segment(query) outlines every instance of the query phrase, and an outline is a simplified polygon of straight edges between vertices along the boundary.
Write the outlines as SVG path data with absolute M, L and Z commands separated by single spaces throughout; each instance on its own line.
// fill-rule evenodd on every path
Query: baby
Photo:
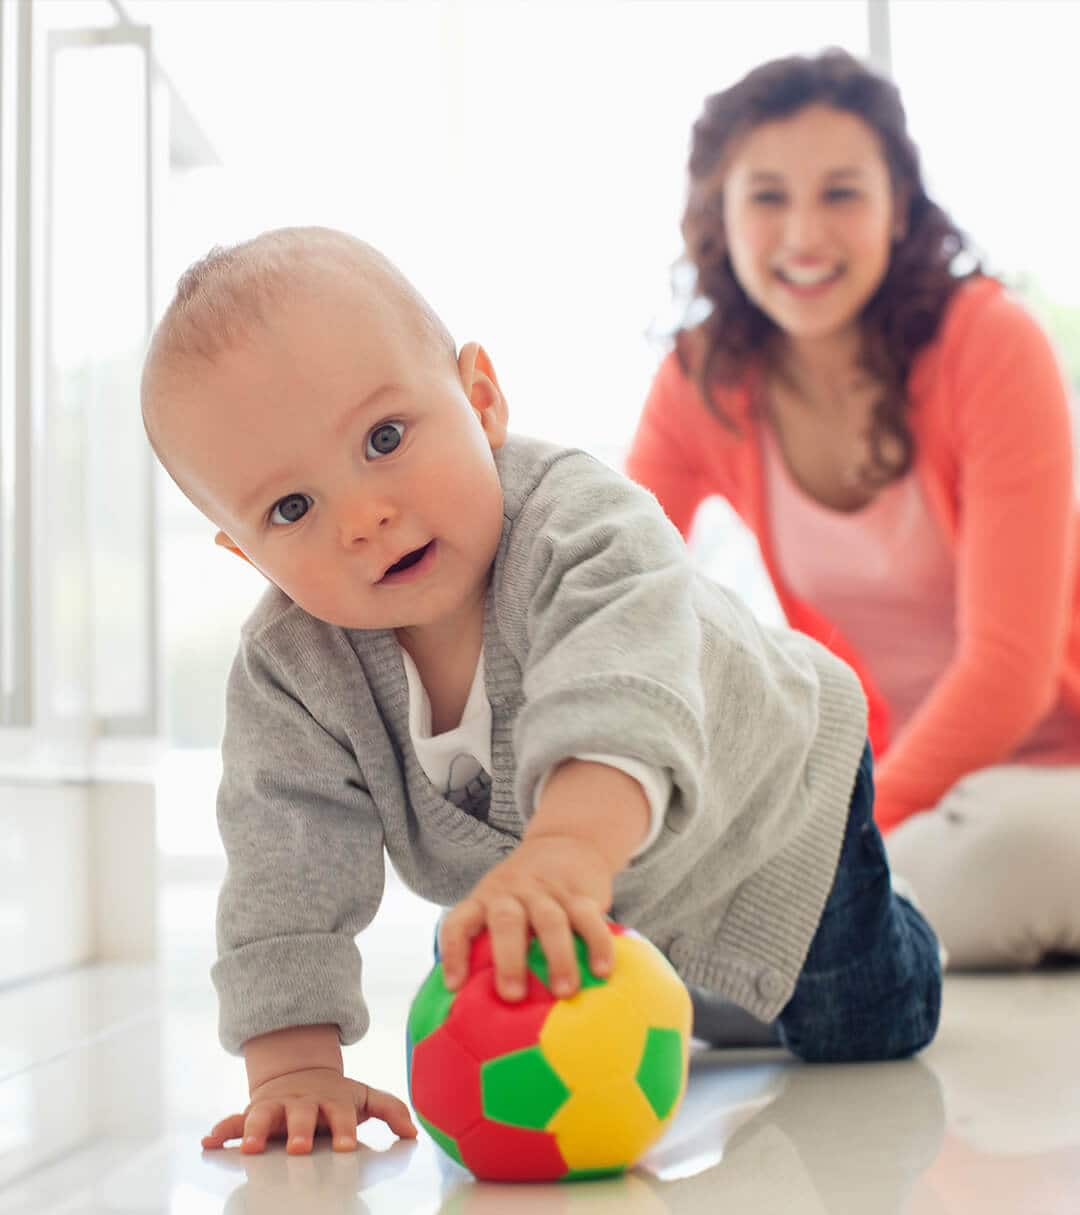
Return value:
M 683 542 L 652 496 L 588 455 L 507 433 L 507 404 L 485 349 L 456 345 L 428 305 L 387 259 L 344 232 L 286 228 L 211 254 L 186 272 L 150 346 L 141 387 L 145 426 L 156 453 L 182 490 L 218 529 L 217 542 L 251 563 L 272 583 L 244 628 L 228 691 L 219 821 L 229 865 L 219 904 L 216 984 L 223 1046 L 246 1059 L 251 1103 L 203 1139 L 208 1148 L 239 1137 L 246 1152 L 284 1135 L 290 1152 L 310 1152 L 316 1129 L 329 1130 L 335 1149 L 354 1149 L 358 1122 L 374 1116 L 402 1137 L 417 1133 L 401 1100 L 344 1076 L 340 1046 L 360 1039 L 368 1025 L 355 938 L 379 910 L 386 853 L 409 888 L 445 908 L 438 944 L 451 990 L 466 979 L 471 938 L 490 930 L 499 995 L 511 1002 L 524 996 L 528 938 L 539 938 L 557 995 L 577 988 L 573 932 L 584 938 L 592 971 L 605 975 L 614 960 L 606 914 L 649 936 L 691 987 L 702 1035 L 724 1007 L 738 1006 L 806 1061 L 873 1060 L 908 1056 L 932 1040 L 938 1020 L 942 976 L 934 934 L 911 904 L 894 893 L 876 826 L 863 694 L 849 669 L 804 635 L 761 627 L 732 593 L 696 574 Z

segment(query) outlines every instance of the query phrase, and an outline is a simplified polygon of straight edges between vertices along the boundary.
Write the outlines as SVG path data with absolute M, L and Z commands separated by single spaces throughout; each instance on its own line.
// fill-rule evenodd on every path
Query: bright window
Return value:
M 576 444 L 617 461 L 631 431 L 660 351 L 645 333 L 666 315 L 670 265 L 677 256 L 689 131 L 704 99 L 767 57 L 837 45 L 867 54 L 867 7 L 852 0 L 699 3 L 675 0 L 386 4 L 229 0 L 209 6 L 131 0 L 132 15 L 155 23 L 158 50 L 221 154 L 225 168 L 175 178 L 164 277 L 170 281 L 210 247 L 286 223 L 321 223 L 345 228 L 381 247 L 417 283 L 460 341 L 479 339 L 492 354 L 517 430 Z M 170 736 L 182 746 L 216 745 L 222 727 L 222 690 L 240 622 L 263 587 L 260 577 L 211 543 L 212 531 L 168 484 L 163 486 L 162 604 Z M 736 581 L 755 578 L 755 552 L 711 539 L 708 563 Z
M 1080 4 L 1055 0 L 1002 0 L 995 2 L 896 0 L 891 4 L 894 75 L 903 95 L 911 129 L 922 153 L 931 192 L 984 253 L 989 271 L 1002 274 L 1048 324 L 1075 388 L 1080 391 L 1080 244 L 1075 240 L 1077 205 L 1080 194 L 1080 162 L 1075 155 L 1074 116 L 1077 108 L 1076 49 L 1080 42 Z

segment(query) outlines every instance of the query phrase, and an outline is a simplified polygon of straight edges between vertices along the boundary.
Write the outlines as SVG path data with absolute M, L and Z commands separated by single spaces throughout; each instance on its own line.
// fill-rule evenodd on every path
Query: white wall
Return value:
M 94 928 L 90 914 L 89 799 L 86 785 L 0 784 L 0 983 L 7 984 L 73 964 L 90 955 Z
M 139 781 L 108 782 L 89 784 L 0 783 L 0 985 L 7 985 L 87 961 L 132 961 L 153 958 L 156 938 L 156 841 L 153 785 Z

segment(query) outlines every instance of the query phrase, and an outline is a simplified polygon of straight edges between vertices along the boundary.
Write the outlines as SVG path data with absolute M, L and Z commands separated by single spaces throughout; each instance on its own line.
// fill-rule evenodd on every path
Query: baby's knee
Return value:
M 894 898 L 892 947 L 879 950 L 870 965 L 853 967 L 843 978 L 836 976 L 827 992 L 819 982 L 817 993 L 806 992 L 781 1015 L 779 1024 L 782 1044 L 803 1061 L 816 1063 L 869 1062 L 905 1059 L 924 1049 L 935 1037 L 940 1021 L 943 979 L 937 939 L 926 920 L 904 899 Z

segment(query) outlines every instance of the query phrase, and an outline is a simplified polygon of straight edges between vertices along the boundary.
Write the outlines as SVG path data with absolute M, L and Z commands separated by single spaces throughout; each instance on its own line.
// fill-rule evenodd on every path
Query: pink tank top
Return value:
M 921 486 L 913 473 L 885 487 L 867 507 L 848 513 L 831 510 L 807 495 L 792 477 L 771 426 L 761 426 L 769 522 L 777 558 L 791 591 L 833 621 L 864 659 L 870 673 L 890 707 L 895 737 L 922 703 L 951 660 L 956 644 L 955 568 L 951 553 L 926 503 Z M 1010 762 L 1059 764 L 1080 763 L 1080 719 L 1059 703 L 1009 758 Z

